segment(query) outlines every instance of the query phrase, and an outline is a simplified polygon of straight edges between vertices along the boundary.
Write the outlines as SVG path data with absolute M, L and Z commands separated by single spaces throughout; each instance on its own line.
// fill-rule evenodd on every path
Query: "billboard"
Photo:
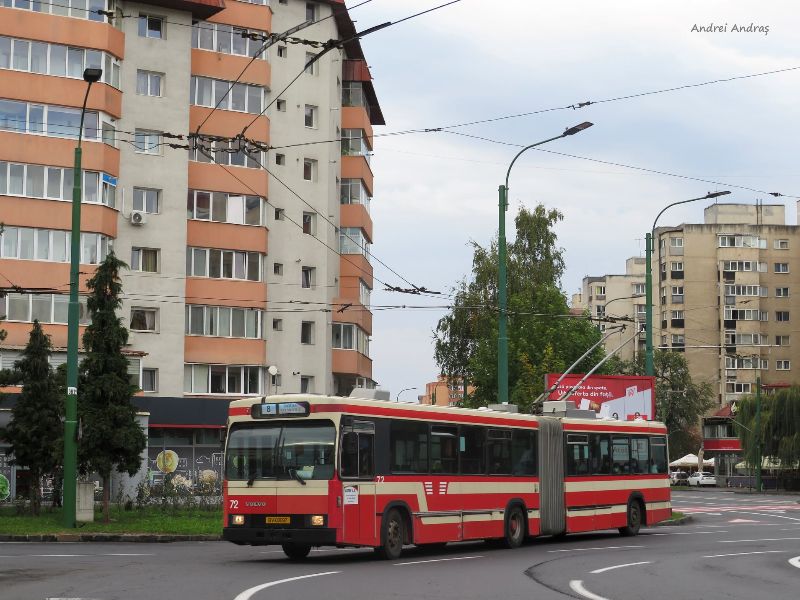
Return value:
M 591 375 L 569 398 L 581 409 L 589 409 L 598 412 L 600 417 L 610 417 L 622 420 L 632 420 L 638 417 L 648 420 L 655 420 L 655 377 L 644 376 Z M 580 374 L 569 374 L 549 396 L 548 400 L 557 400 L 581 380 L 585 376 Z M 550 373 L 545 376 L 546 389 L 550 389 L 562 375 L 557 373 Z

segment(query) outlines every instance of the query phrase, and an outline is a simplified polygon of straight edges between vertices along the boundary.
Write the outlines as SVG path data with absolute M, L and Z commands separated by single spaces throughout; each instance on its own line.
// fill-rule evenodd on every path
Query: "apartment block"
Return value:
M 5 225 L 0 243 L 1 309 L 8 338 L 0 347 L 0 365 L 9 368 L 20 355 L 34 318 L 43 323 L 55 346 L 54 363 L 65 362 L 73 156 L 87 84 L 81 79 L 86 66 L 103 68 L 102 79 L 91 87 L 83 132 L 83 195 L 81 229 L 81 294 L 86 294 L 85 282 L 111 249 L 131 267 L 123 275 L 124 304 L 120 315 L 131 333 L 128 354 L 131 378 L 142 390 L 135 402 L 150 414 L 150 441 L 171 438 L 177 446 L 218 445 L 218 438 L 201 435 L 203 429 L 223 426 L 230 398 L 279 392 L 349 393 L 354 387 L 373 387 L 370 354 L 373 226 L 369 208 L 373 192 L 372 154 L 373 126 L 385 124 L 360 43 L 356 39 L 310 63 L 324 41 L 350 38 L 356 30 L 343 1 L 255 0 L 77 1 L 39 2 L 0 0 L 0 221 Z M 276 42 L 260 53 L 266 39 L 305 22 L 309 25 L 293 35 L 307 43 Z M 80 333 L 90 318 L 83 310 Z
M 593 317 L 600 318 L 618 319 L 618 323 L 606 322 L 598 324 L 599 329 L 607 336 L 603 345 L 608 353 L 618 348 L 616 355 L 625 360 L 634 360 L 645 348 L 645 338 L 642 332 L 645 321 L 645 271 L 646 263 L 644 258 L 632 257 L 626 260 L 625 274 L 611 274 L 599 276 L 588 276 L 583 278 L 581 292 L 572 296 L 572 308 L 580 313 L 587 312 Z
M 458 406 L 464 398 L 465 394 L 464 387 L 466 383 L 466 394 L 472 394 L 475 388 L 467 383 L 463 380 L 449 378 L 441 374 L 436 381 L 425 384 L 425 394 L 419 396 L 419 400 L 420 404 L 424 404 L 442 406 Z

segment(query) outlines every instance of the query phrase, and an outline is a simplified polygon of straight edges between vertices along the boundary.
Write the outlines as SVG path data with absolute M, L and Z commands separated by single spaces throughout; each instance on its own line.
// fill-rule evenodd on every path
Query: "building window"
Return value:
M 164 25 L 164 21 L 161 17 L 156 17 L 140 14 L 139 17 L 138 36 L 143 37 L 162 39 L 165 37 Z
M 71 233 L 66 231 L 6 226 L 0 234 L 0 257 L 7 259 L 33 260 L 64 263 L 70 260 L 71 244 L 70 246 Z M 109 250 L 112 246 L 112 240 L 105 235 L 94 233 L 81 233 L 80 245 L 81 251 L 80 260 L 81 264 L 98 264 L 105 260 Z
M 132 271 L 146 272 L 159 273 L 159 249 L 133 247 L 132 251 L 130 267 Z
M 317 69 L 316 54 L 307 52 L 305 60 L 306 67 L 305 68 L 305 73 L 311 75 L 317 75 Z
M 314 392 L 314 376 L 301 376 L 300 381 L 300 392 L 309 394 Z
M 340 254 L 362 254 L 369 259 L 370 255 L 370 244 L 361 228 L 353 227 L 340 227 L 339 244 L 339 250 Z
M 161 190 L 157 189 L 141 188 L 133 187 L 133 210 L 154 214 L 160 213 L 159 212 Z
M 230 223 L 242 225 L 259 225 L 263 224 L 262 215 L 264 201 L 258 196 L 245 196 L 216 192 L 189 190 L 187 200 L 187 217 L 191 219 Z
M 671 319 L 675 320 L 676 319 L 684 319 L 685 314 L 683 310 L 678 310 L 674 311 L 671 311 Z
M 344 81 L 342 88 L 342 105 L 349 107 L 367 107 L 364 97 L 362 82 L 352 81 Z
M 774 263 L 774 272 L 777 273 L 789 273 L 789 267 L 788 263 Z
M 778 297 L 789 297 L 789 287 L 780 287 L 775 289 L 775 296 Z
M 359 279 L 359 300 L 362 305 L 369 308 L 371 301 L 371 290 L 365 282 L 361 279 Z
M 303 212 L 302 219 L 302 228 L 304 234 L 313 235 L 315 234 L 316 226 L 316 214 L 309 212 Z
M 671 286 L 671 290 L 672 300 L 673 303 L 684 303 L 684 286 Z
M 304 159 L 303 164 L 303 179 L 307 181 L 315 181 L 317 172 L 317 161 L 313 159 Z
M 683 247 L 683 241 L 684 241 L 682 237 L 670 237 L 670 246 L 673 247 Z
M 671 271 L 674 273 L 679 272 L 683 272 L 684 268 L 683 267 L 683 262 L 679 261 L 672 261 L 671 264 Z
M 262 255 L 257 252 L 238 251 L 187 247 L 187 276 L 256 281 L 261 281 L 261 267 Z
M 281 166 L 285 165 L 285 154 L 280 153 L 276 153 L 275 156 L 275 162 L 276 164 Z
M 142 377 L 141 388 L 143 392 L 158 392 L 158 369 L 154 368 L 142 368 Z
M 673 347 L 674 346 L 683 346 L 685 343 L 685 336 L 681 334 L 672 334 L 671 338 Z
M 282 331 L 283 329 L 283 320 L 281 319 L 273 319 L 272 324 L 272 329 L 276 331 Z
M 251 339 L 263 339 L 263 311 L 258 309 L 238 307 L 187 305 L 185 316 L 185 334 L 191 335 Z
M 277 262 L 273 263 L 273 274 L 277 276 L 282 276 L 284 271 L 282 263 L 278 263 Z
M 195 394 L 224 394 L 257 395 L 261 393 L 262 368 L 258 366 L 187 364 L 184 367 L 184 392 Z
M 43 323 L 67 324 L 68 316 L 69 294 L 34 294 L 8 293 L 0 297 L 0 314 L 5 315 L 5 320 L 11 321 L 30 322 L 37 320 Z M 90 318 L 87 307 L 87 300 L 86 296 L 79 296 L 79 324 L 86 325 L 90 323 Z
M 276 221 L 279 220 L 284 220 L 285 218 L 285 210 L 281 208 L 275 208 L 274 211 L 274 218 Z
M 789 317 L 789 311 L 776 311 L 776 321 L 779 322 L 787 322 L 790 320 Z
M 203 21 L 192 21 L 192 47 L 203 50 L 207 50 L 231 55 L 246 56 L 261 60 L 266 60 L 266 52 L 259 53 L 263 45 L 262 39 L 265 34 L 261 31 L 233 26 L 226 24 Z
M 283 45 L 279 45 L 277 51 L 277 56 L 281 58 L 286 58 L 288 54 L 288 51 L 287 46 Z
M 81 120 L 81 110 L 76 108 L 39 104 L 10 100 L 0 100 L 0 129 L 19 133 L 76 139 Z M 86 111 L 84 118 L 83 138 L 88 141 L 101 141 L 109 145 L 115 145 L 115 120 L 104 112 Z
M 247 112 L 253 114 L 260 114 L 263 108 L 264 95 L 262 86 L 247 84 L 224 80 L 211 79 L 206 77 L 192 76 L 190 82 L 190 103 L 194 105 L 239 112 Z
M 197 139 L 193 137 L 189 142 L 189 160 L 205 163 L 215 163 L 230 166 L 244 167 L 253 169 L 262 167 L 265 159 L 265 153 L 246 141 L 241 139 L 223 140 Z
M 286 111 L 286 100 L 282 99 L 280 99 L 276 101 L 276 107 L 277 111 L 284 112 Z
M 605 286 L 595 286 L 594 289 L 595 295 L 600 296 L 605 296 L 606 292 L 606 290 Z
M 163 74 L 159 73 L 141 70 L 137 70 L 137 94 L 147 96 L 162 97 L 162 90 Z
M 147 308 L 141 308 L 133 307 L 131 309 L 130 324 L 129 328 L 133 331 L 146 332 L 157 332 L 157 309 Z
M 301 321 L 301 334 L 300 338 L 301 344 L 305 344 L 307 345 L 314 344 L 314 322 L 308 321 Z
M 646 293 L 646 288 L 644 283 L 635 283 L 631 285 L 633 290 L 633 295 L 645 295 Z
M 310 128 L 317 128 L 317 121 L 318 107 L 310 105 L 305 105 L 304 118 L 304 123 L 305 127 Z
M 790 361 L 788 360 L 777 360 L 776 363 L 776 369 L 779 370 L 790 370 Z
M 596 316 L 599 318 L 604 318 L 605 316 L 605 306 L 603 305 L 596 305 Z
M 332 349 L 355 350 L 369 357 L 369 337 L 364 330 L 354 324 L 342 323 L 332 323 Z
M 306 21 L 316 22 L 317 18 L 317 12 L 318 8 L 316 4 L 307 1 L 306 6 Z
M 790 344 L 790 336 L 788 335 L 778 335 L 780 336 L 775 336 L 775 345 L 778 346 L 789 346 Z
M 316 274 L 316 269 L 313 267 L 305 267 L 305 266 L 301 268 L 301 287 L 308 289 L 313 288 L 315 284 Z
M 777 249 L 781 250 L 785 250 L 789 249 L 789 240 L 787 239 L 775 239 L 774 242 L 774 248 Z
M 97 22 L 107 22 L 106 16 L 98 14 L 97 10 L 108 8 L 113 11 L 113 4 L 109 5 L 104 0 L 92 0 L 89 4 L 89 11 L 85 1 L 79 0 L 64 0 L 61 2 L 51 4 L 42 2 L 29 2 L 25 0 L 17 0 L 14 4 L 14 8 L 38 12 L 49 13 L 60 16 L 67 16 L 75 18 L 85 19 Z M 0 6 L 11 7 L 12 5 L 11 0 L 5 0 L 0 2 Z
M 366 189 L 361 179 L 347 178 L 341 180 L 340 185 L 340 204 L 359 204 L 364 205 L 369 213 L 371 199 L 367 193 Z
M 134 150 L 138 153 L 157 155 L 161 154 L 162 132 L 154 131 L 150 131 L 137 129 L 135 130 L 134 143 Z

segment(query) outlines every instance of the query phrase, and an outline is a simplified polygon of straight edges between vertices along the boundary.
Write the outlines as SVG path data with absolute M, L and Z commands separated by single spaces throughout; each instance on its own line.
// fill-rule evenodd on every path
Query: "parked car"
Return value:
M 713 473 L 707 472 L 694 472 L 689 476 L 687 481 L 689 486 L 706 486 L 704 485 L 712 486 L 716 486 L 716 479 Z
M 685 472 L 681 471 L 675 471 L 670 474 L 670 483 L 675 486 L 680 485 L 688 485 L 689 474 Z

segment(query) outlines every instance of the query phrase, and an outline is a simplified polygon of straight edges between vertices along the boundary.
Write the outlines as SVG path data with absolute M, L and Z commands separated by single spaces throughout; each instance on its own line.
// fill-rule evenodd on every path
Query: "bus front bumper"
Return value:
M 290 543 L 314 546 L 329 546 L 336 545 L 336 530 L 329 528 L 257 528 L 242 526 L 223 527 L 223 540 L 242 545 L 278 545 Z

